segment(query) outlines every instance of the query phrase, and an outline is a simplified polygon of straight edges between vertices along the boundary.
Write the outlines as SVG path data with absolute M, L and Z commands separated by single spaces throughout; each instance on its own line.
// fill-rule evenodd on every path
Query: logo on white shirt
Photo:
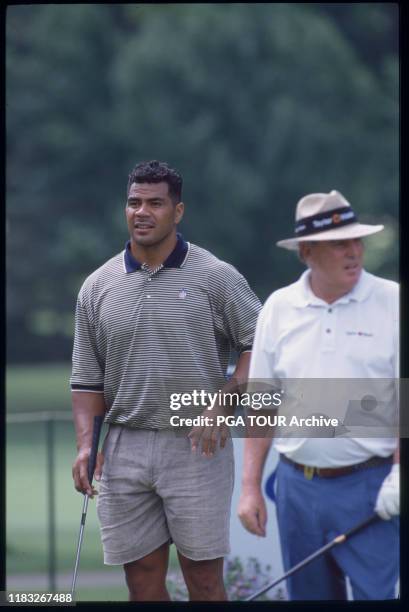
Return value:
M 372 337 L 374 336 L 374 334 L 369 332 L 359 331 L 346 331 L 346 335 L 353 336 Z

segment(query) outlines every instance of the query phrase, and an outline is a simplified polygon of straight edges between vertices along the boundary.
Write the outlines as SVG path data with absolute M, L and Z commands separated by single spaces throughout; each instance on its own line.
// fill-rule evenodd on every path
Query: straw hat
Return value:
M 374 225 L 360 224 L 348 201 L 337 190 L 333 190 L 329 193 L 320 193 L 310 194 L 300 199 L 296 207 L 295 230 L 295 237 L 278 241 L 277 246 L 292 250 L 297 250 L 299 242 L 312 241 L 343 240 L 367 236 L 378 232 L 384 229 L 384 225 Z

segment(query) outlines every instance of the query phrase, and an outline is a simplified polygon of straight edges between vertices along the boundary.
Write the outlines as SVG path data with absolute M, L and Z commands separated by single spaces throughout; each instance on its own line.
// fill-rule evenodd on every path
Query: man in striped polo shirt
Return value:
M 222 413 L 221 401 L 209 412 L 201 402 L 186 406 L 186 391 L 214 391 L 232 391 L 246 379 L 257 316 L 261 305 L 243 277 L 236 269 L 200 247 L 186 242 L 176 230 L 185 209 L 181 200 L 182 180 L 180 174 L 164 163 L 153 161 L 136 165 L 129 178 L 125 213 L 130 237 L 124 251 L 114 256 L 86 279 L 78 295 L 71 384 L 78 453 L 73 468 L 74 488 L 93 497 L 96 492 L 88 482 L 87 469 L 94 415 L 104 415 L 109 428 L 97 461 L 95 476 L 100 485 L 97 507 L 106 565 L 123 565 L 131 601 L 170 600 L 165 584 L 170 542 L 174 541 L 191 600 L 226 600 L 223 580 L 223 558 L 229 551 L 229 528 L 234 469 L 232 441 L 225 430 L 217 427 L 215 416 Z M 170 418 L 176 414 L 181 418 L 212 414 L 213 420 L 206 426 L 199 423 L 193 428 L 172 429 Z M 225 378 L 231 348 L 239 355 L 232 379 L 227 383 Z M 176 413 L 170 402 L 175 393 L 184 399 Z

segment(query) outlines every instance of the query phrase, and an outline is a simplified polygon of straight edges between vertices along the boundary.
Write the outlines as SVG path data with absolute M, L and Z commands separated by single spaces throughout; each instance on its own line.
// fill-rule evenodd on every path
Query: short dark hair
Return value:
M 166 162 L 160 162 L 156 160 L 153 160 L 148 162 L 142 162 L 135 166 L 129 176 L 127 190 L 127 195 L 129 195 L 130 186 L 134 183 L 154 183 L 167 182 L 169 194 L 174 204 L 181 202 L 183 179 L 179 172 L 172 168 Z

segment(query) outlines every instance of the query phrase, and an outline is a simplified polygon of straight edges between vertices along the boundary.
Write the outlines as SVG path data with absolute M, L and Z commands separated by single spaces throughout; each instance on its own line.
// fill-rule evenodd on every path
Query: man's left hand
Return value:
M 400 510 L 399 489 L 399 477 L 400 471 L 398 462 L 393 465 L 393 466 L 391 471 L 385 479 L 380 488 L 376 502 L 375 511 L 382 519 L 389 520 L 394 516 L 399 514 Z
M 192 451 L 196 451 L 201 441 L 202 454 L 210 458 L 216 451 L 218 439 L 220 440 L 220 448 L 224 448 L 228 437 L 230 433 L 228 426 L 224 423 L 217 425 L 217 415 L 222 414 L 220 411 L 214 409 L 210 411 L 205 411 L 204 416 L 208 416 L 211 424 L 204 426 L 196 426 L 192 428 L 188 436 L 191 442 L 191 447 Z

